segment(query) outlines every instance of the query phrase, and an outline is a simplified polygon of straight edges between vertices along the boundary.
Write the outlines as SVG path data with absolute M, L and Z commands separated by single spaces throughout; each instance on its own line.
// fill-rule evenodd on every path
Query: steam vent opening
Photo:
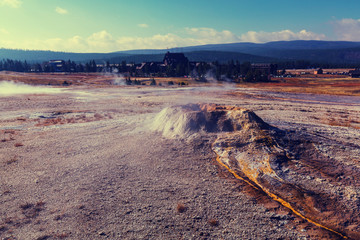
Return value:
M 360 172 L 357 168 L 351 168 L 322 155 L 316 148 L 316 143 L 308 139 L 304 139 L 299 135 L 273 127 L 266 123 L 252 111 L 239 107 L 210 104 L 188 104 L 188 105 L 168 107 L 162 110 L 155 118 L 152 126 L 153 130 L 161 132 L 164 137 L 175 139 L 190 139 L 206 134 L 216 134 L 216 140 L 210 145 L 216 155 L 218 163 L 238 179 L 261 191 L 290 210 L 296 215 L 326 231 L 336 238 L 345 239 L 360 239 L 360 199 L 358 195 Z M 346 178 L 339 178 L 339 176 L 349 176 Z

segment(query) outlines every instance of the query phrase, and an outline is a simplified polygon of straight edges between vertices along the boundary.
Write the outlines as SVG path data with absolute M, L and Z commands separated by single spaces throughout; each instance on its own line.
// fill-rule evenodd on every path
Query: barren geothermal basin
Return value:
M 347 239 L 359 239 L 359 166 L 360 109 L 359 104 L 339 101 L 334 105 L 309 99 L 304 95 L 301 100 L 288 94 L 280 99 L 260 90 L 246 89 L 131 87 L 83 87 L 71 87 L 56 93 L 31 93 L 0 96 L 0 238 L 5 239 Z

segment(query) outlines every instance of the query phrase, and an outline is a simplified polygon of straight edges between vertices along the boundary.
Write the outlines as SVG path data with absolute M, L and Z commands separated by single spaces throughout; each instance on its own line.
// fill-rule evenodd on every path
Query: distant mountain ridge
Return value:
M 31 62 L 37 62 L 48 61 L 54 59 L 70 60 L 78 62 L 87 61 L 95 59 L 106 59 L 111 58 L 117 56 L 126 56 L 129 54 L 117 52 L 111 53 L 82 53 L 60 52 L 51 51 L 35 50 L 28 50 L 10 49 L 0 48 L 0 59 L 6 59 L 19 60 L 23 61 L 25 60 Z
M 242 42 L 238 43 L 216 44 L 212 44 L 186 47 L 166 49 L 152 49 L 134 50 L 122 51 L 118 53 L 135 54 L 145 54 L 164 53 L 167 51 L 183 52 L 202 51 L 217 51 L 234 52 L 238 52 L 252 54 L 257 53 L 265 49 L 300 50 L 308 50 L 331 49 L 344 49 L 349 48 L 360 47 L 360 42 L 334 41 L 303 40 L 297 40 L 293 41 L 280 41 L 264 43 L 258 43 Z
M 25 60 L 29 62 L 41 62 L 56 59 L 71 60 L 77 62 L 86 62 L 94 59 L 99 63 L 109 61 L 113 63 L 118 63 L 122 61 L 130 62 L 161 61 L 164 55 L 167 51 L 174 52 L 184 52 L 190 61 L 203 61 L 210 62 L 214 61 L 225 62 L 232 60 L 256 62 L 274 62 L 304 60 L 316 63 L 321 62 L 321 63 L 360 64 L 360 42 L 333 41 L 297 40 L 295 41 L 282 41 L 263 43 L 251 43 L 247 42 L 223 44 L 214 44 L 167 49 L 150 49 L 121 51 L 109 53 L 78 53 L 26 50 L 0 49 L 0 59 Z

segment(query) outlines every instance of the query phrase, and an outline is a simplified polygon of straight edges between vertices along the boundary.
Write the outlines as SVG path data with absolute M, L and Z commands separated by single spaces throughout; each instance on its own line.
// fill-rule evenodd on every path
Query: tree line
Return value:
M 327 63 L 317 64 L 313 64 L 309 61 L 289 61 L 279 62 L 275 64 L 271 64 L 269 71 L 265 72 L 261 70 L 254 68 L 250 62 L 229 61 L 226 63 L 213 62 L 209 63 L 205 62 L 188 62 L 165 66 L 160 63 L 149 62 L 144 64 L 127 64 L 125 60 L 117 64 L 111 64 L 107 62 L 103 64 L 98 64 L 93 60 L 83 63 L 77 63 L 70 60 L 66 61 L 62 61 L 60 67 L 49 62 L 41 63 L 34 63 L 30 64 L 26 61 L 4 59 L 0 61 L 0 71 L 29 72 L 47 73 L 54 72 L 80 73 L 103 72 L 118 74 L 124 74 L 129 77 L 178 77 L 187 76 L 200 81 L 204 80 L 210 77 L 222 81 L 242 81 L 249 82 L 268 81 L 270 74 L 274 75 L 279 74 L 285 69 L 298 69 L 321 68 L 336 68 L 340 67 L 344 68 L 359 67 L 349 64 L 331 64 Z
M 198 80 L 205 79 L 209 74 L 218 80 L 239 79 L 241 78 L 246 81 L 260 81 L 265 79 L 260 71 L 253 71 L 250 62 L 241 63 L 238 61 L 230 61 L 227 63 L 221 63 L 217 62 L 209 63 L 204 62 L 194 63 L 180 63 L 173 65 L 164 66 L 158 63 L 154 63 L 148 62 L 140 68 L 141 64 L 127 64 L 125 60 L 118 64 L 110 64 L 110 62 L 97 65 L 94 59 L 84 64 L 75 62 L 70 60 L 61 62 L 60 67 L 50 62 L 29 64 L 25 61 L 6 59 L 0 60 L 0 71 L 28 72 L 47 73 L 56 72 L 77 73 L 86 72 L 84 73 L 99 72 L 103 72 L 117 74 L 125 74 L 132 77 L 179 77 L 188 76 Z M 275 73 L 278 68 L 274 68 L 271 73 Z
M 29 64 L 26 60 L 24 61 L 8 59 L 0 60 L 0 71 L 4 71 L 25 72 L 97 72 L 98 70 L 97 65 L 94 60 L 89 61 L 84 64 L 80 63 L 76 63 L 70 60 L 64 61 L 59 69 L 55 67 L 49 62 L 41 63 L 43 64 L 37 63 Z

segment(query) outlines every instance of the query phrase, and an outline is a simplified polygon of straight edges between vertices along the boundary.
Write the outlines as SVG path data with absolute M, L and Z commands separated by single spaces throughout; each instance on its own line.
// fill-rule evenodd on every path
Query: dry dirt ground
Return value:
M 217 164 L 211 146 L 214 139 L 212 135 L 189 139 L 170 139 L 151 129 L 156 115 L 165 107 L 190 103 L 213 103 L 244 107 L 252 110 L 266 122 L 280 129 L 300 134 L 307 138 L 317 138 L 322 151 L 343 164 L 359 170 L 360 116 L 360 97 L 354 97 L 266 92 L 262 90 L 230 87 L 180 88 L 144 87 L 94 87 L 79 86 L 67 88 L 56 94 L 36 94 L 0 96 L 0 239 L 255 239 L 337 239 L 341 237 L 305 221 L 280 205 L 253 191 L 244 183 L 236 179 L 222 166 Z M 348 196 L 358 201 L 360 195 L 357 179 L 352 179 L 353 188 Z

